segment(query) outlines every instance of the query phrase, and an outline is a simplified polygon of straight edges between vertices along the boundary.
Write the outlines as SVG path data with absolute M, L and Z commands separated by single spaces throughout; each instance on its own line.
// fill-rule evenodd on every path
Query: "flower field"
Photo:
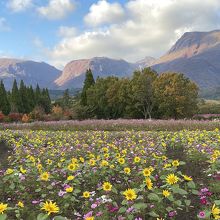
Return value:
M 220 219 L 220 131 L 216 129 L 212 131 L 200 130 L 191 131 L 187 130 L 173 132 L 169 131 L 66 131 L 20 130 L 10 130 L 0 131 L 1 142 L 0 147 L 1 156 L 0 173 L 0 220 L 8 219 L 39 220 L 53 219 L 57 220 L 68 219 L 79 220 L 83 219 L 88 220 L 110 219 L 114 220 L 175 219 L 179 220 L 202 219 Z M 7 147 L 7 151 L 2 150 Z

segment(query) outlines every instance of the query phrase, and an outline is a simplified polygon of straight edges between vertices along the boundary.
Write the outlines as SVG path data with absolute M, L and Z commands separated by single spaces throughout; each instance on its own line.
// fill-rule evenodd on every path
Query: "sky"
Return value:
M 98 56 L 103 56 L 118 59 L 124 59 L 130 62 L 135 62 L 142 59 L 147 56 L 152 56 L 157 58 L 164 54 L 183 33 L 189 31 L 208 31 L 220 29 L 220 0 L 123 0 L 0 0 L 0 57 L 5 57 L 34 60 L 48 62 L 61 70 L 70 60 L 90 58 Z

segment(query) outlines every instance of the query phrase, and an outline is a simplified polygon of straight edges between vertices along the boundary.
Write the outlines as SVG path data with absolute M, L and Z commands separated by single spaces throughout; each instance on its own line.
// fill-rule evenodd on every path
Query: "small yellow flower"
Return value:
M 50 165 L 52 164 L 52 160 L 48 159 L 47 160 L 47 164 Z
M 216 207 L 215 203 L 212 207 L 212 214 L 215 220 L 216 219 L 220 219 L 220 209 L 217 207 Z
M 170 196 L 170 192 L 167 190 L 163 190 L 163 196 L 166 197 Z
M 162 160 L 166 160 L 168 158 L 166 156 L 162 156 Z
M 149 177 L 151 174 L 151 170 L 149 168 L 145 168 L 143 171 L 143 175 L 146 177 Z
M 164 167 L 165 169 L 171 167 L 171 164 L 167 163 L 163 165 L 165 166 Z
M 14 171 L 14 170 L 9 168 L 9 169 L 6 170 L 5 174 L 9 175 L 13 173 Z
M 16 204 L 20 207 L 23 208 L 24 206 L 23 202 L 20 201 Z
M 5 210 L 6 212 L 8 205 L 6 204 L 0 203 L 0 214 L 3 214 Z
M 172 164 L 174 167 L 178 167 L 180 165 L 178 160 L 174 160 L 172 163 Z
M 85 198 L 89 198 L 90 196 L 90 192 L 86 191 L 84 192 L 83 193 L 83 197 Z
M 83 164 L 84 162 L 85 161 L 83 157 L 80 157 L 79 159 Z
M 145 182 L 146 181 L 147 188 L 150 190 L 153 188 L 153 184 L 150 178 L 146 178 Z
M 109 161 L 103 160 L 101 162 L 101 166 L 108 166 L 109 163 L 107 162 Z
M 64 190 L 66 190 L 66 192 L 72 192 L 73 191 L 73 187 L 68 187 Z
M 40 175 L 40 179 L 44 181 L 48 181 L 49 179 L 50 174 L 47 172 L 45 172 Z
M 43 207 L 41 209 L 46 211 L 48 214 L 49 215 L 52 213 L 58 213 L 59 212 L 59 208 L 56 203 L 55 201 L 54 203 L 51 201 L 45 201 L 47 202 L 43 203 Z
M 75 177 L 71 175 L 72 176 L 68 176 L 67 179 L 69 181 L 73 180 Z
M 137 198 L 137 194 L 136 194 L 135 190 L 129 188 L 128 190 L 127 188 L 127 190 L 123 192 L 123 194 L 127 200 L 133 200 Z
M 68 165 L 68 170 L 73 171 L 77 170 L 76 169 L 76 164 L 72 163 Z
M 20 171 L 23 175 L 24 174 L 27 172 L 25 168 L 24 170 L 22 166 L 20 166 Z
M 179 179 L 176 175 L 172 174 L 169 174 L 166 178 L 166 182 L 171 185 L 172 185 L 178 182 L 179 180 Z
M 131 170 L 129 167 L 125 167 L 124 169 L 124 173 L 129 174 L 130 174 Z
M 184 179 L 184 180 L 188 181 L 192 181 L 193 180 L 192 177 L 185 175 L 183 175 Z
M 123 158 L 119 158 L 118 161 L 122 166 L 125 162 L 125 159 Z
M 107 182 L 104 182 L 102 186 L 103 190 L 106 191 L 111 191 L 112 187 L 111 183 Z
M 141 159 L 139 159 L 141 158 L 136 156 L 134 159 L 135 164 L 136 163 L 139 163 Z
M 96 219 L 92 216 L 90 217 L 86 217 L 86 219 L 84 220 L 94 220 Z
M 90 159 L 89 162 L 90 166 L 95 166 L 96 162 L 94 159 Z

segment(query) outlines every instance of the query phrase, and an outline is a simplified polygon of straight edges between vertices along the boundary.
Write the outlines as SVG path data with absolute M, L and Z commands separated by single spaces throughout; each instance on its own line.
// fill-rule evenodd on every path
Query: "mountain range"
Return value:
M 105 77 L 111 75 L 122 77 L 126 77 L 131 76 L 134 71 L 147 67 L 151 67 L 159 73 L 171 71 L 183 73 L 192 80 L 196 82 L 202 89 L 207 89 L 220 86 L 220 30 L 217 30 L 209 32 L 186 32 L 171 48 L 167 53 L 158 59 L 151 57 L 147 57 L 135 63 L 130 63 L 124 60 L 118 60 L 105 57 L 96 57 L 89 59 L 74 60 L 68 63 L 62 71 L 44 62 L 39 62 L 24 60 L 0 58 L 0 79 L 3 79 L 7 89 L 11 88 L 13 80 L 17 79 L 19 82 L 22 78 L 26 84 L 36 86 L 37 82 L 42 87 L 47 87 L 51 89 L 82 88 L 86 70 L 90 68 L 93 73 L 95 78 L 99 77 Z

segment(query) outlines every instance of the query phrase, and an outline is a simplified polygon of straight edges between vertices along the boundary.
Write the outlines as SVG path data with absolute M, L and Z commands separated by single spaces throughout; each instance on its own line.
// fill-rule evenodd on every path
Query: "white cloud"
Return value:
M 8 0 L 8 1 L 7 5 L 9 9 L 10 9 L 14 12 L 18 12 L 25 11 L 28 7 L 29 9 L 32 5 L 32 0 Z
M 61 26 L 60 28 L 59 26 L 58 35 L 61 37 L 72 37 L 76 35 L 77 33 L 77 32 L 76 28 L 72 27 L 65 26 Z
M 70 0 L 49 0 L 49 2 L 47 6 L 44 6 L 37 8 L 38 13 L 43 17 L 48 18 L 46 19 L 54 20 L 61 19 L 67 16 L 68 13 L 72 12 L 75 8 L 75 4 Z
M 118 3 L 110 3 L 105 0 L 100 0 L 95 4 L 93 4 L 90 8 L 90 12 L 85 16 L 84 21 L 90 26 L 97 26 L 101 24 L 106 24 L 113 23 L 121 21 L 124 17 L 124 10 L 120 4 Z
M 74 59 L 87 58 L 98 56 L 106 56 L 116 58 L 123 58 L 129 61 L 135 61 L 149 55 L 158 57 L 167 51 L 174 42 L 186 31 L 208 31 L 220 28 L 220 19 L 219 15 L 220 7 L 220 0 L 203 0 L 201 5 L 201 0 L 129 0 L 124 6 L 126 17 L 123 21 L 114 22 L 104 29 L 102 26 L 103 22 L 99 23 L 101 25 L 91 30 L 86 30 L 82 33 L 71 36 L 63 35 L 63 37 L 57 45 L 47 51 L 47 53 L 51 62 L 56 65 L 64 65 L 69 61 Z
M 7 23 L 6 19 L 4 17 L 0 17 L 0 31 L 1 31 L 5 32 L 6 30 L 6 32 L 11 30 Z

